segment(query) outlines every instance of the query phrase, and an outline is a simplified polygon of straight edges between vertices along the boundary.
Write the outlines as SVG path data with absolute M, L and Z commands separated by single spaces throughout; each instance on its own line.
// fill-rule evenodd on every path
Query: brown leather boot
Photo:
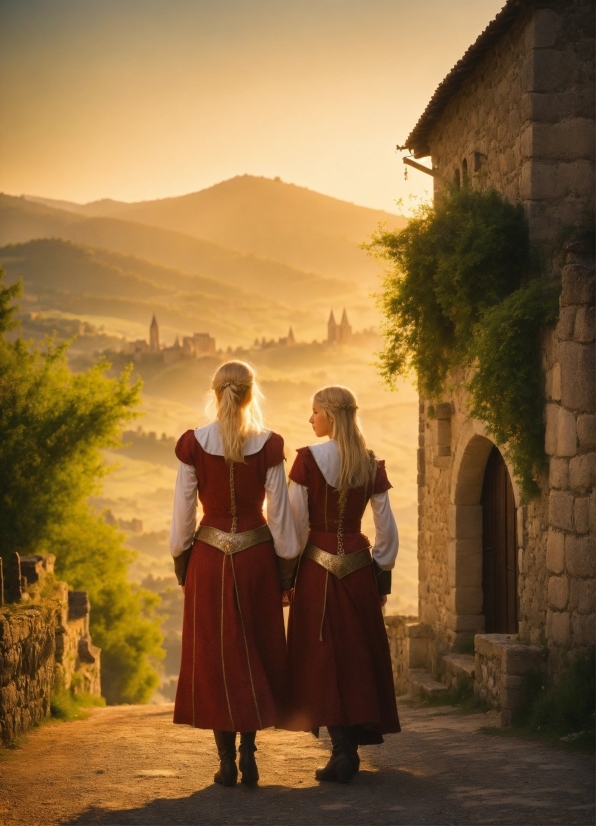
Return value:
M 255 743 L 256 732 L 241 732 L 239 750 L 240 755 L 239 762 L 239 768 L 242 775 L 241 780 L 242 783 L 250 786 L 256 785 L 259 779 L 259 775 L 256 760 L 254 755 L 257 750 Z
M 344 783 L 350 783 L 356 771 L 356 765 L 352 755 L 354 750 L 350 738 L 349 727 L 341 726 L 327 726 L 332 743 L 332 753 L 327 765 L 316 769 L 315 774 L 316 780 Z
M 238 771 L 236 764 L 236 732 L 214 730 L 214 736 L 220 761 L 220 766 L 214 777 L 215 782 L 227 787 L 236 786 Z

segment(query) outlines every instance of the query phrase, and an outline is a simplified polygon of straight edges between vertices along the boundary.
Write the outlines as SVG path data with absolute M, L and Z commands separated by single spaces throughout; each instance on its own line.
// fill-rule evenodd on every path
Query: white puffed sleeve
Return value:
M 170 549 L 172 556 L 176 557 L 191 546 L 196 529 L 197 499 L 197 479 L 194 467 L 180 462 L 176 481 L 174 497 L 173 514 L 170 532 Z
M 293 559 L 299 555 L 301 548 L 298 543 L 288 496 L 288 491 L 283 462 L 267 470 L 265 486 L 267 502 L 267 522 L 272 535 L 276 553 L 280 558 Z
M 375 540 L 372 552 L 373 558 L 382 570 L 390 570 L 394 567 L 399 545 L 399 537 L 396 522 L 390 506 L 388 491 L 372 495 L 370 500 L 375 528 Z
M 300 549 L 301 552 L 307 544 L 309 529 L 308 494 L 308 489 L 304 486 L 290 480 L 288 490 L 289 500 Z

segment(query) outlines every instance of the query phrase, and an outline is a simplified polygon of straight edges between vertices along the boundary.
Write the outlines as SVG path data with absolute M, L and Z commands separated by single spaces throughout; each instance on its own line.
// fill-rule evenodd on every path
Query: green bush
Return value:
M 587 654 L 569 656 L 567 664 L 563 672 L 554 679 L 547 679 L 543 674 L 536 672 L 529 674 L 525 680 L 526 700 L 524 705 L 517 714 L 514 721 L 516 725 L 530 732 L 557 739 L 572 737 L 570 741 L 579 740 L 593 749 L 595 737 L 595 708 L 596 686 L 595 673 L 596 667 L 595 652 L 592 648 Z
M 470 414 L 486 423 L 488 432 L 498 445 L 507 445 L 506 452 L 519 478 L 523 496 L 527 499 L 539 493 L 535 479 L 545 465 L 543 411 L 544 405 L 540 345 L 540 335 L 544 325 L 556 321 L 558 309 L 558 292 L 540 280 L 535 280 L 515 291 L 498 304 L 488 309 L 476 325 L 469 347 L 469 357 L 477 367 L 468 384 L 470 394 Z
M 52 718 L 65 721 L 84 719 L 88 716 L 84 710 L 93 707 L 100 707 L 105 706 L 105 698 L 82 693 L 83 694 L 74 694 L 67 690 L 60 690 L 62 691 L 53 692 L 50 699 L 50 711 Z
M 448 190 L 432 205 L 422 205 L 404 230 L 395 233 L 381 227 L 365 248 L 390 264 L 378 302 L 384 317 L 384 348 L 380 354 L 379 369 L 392 388 L 397 377 L 415 371 L 421 395 L 436 402 L 447 388 L 448 373 L 456 367 L 475 367 L 469 386 L 472 414 L 486 423 L 488 432 L 505 450 L 527 498 L 537 492 L 536 480 L 544 461 L 543 395 L 540 362 L 540 330 L 557 318 L 557 290 L 536 277 L 537 268 L 529 239 L 528 228 L 521 207 L 509 204 L 496 191 L 480 192 L 465 186 L 462 190 Z
M 0 553 L 6 560 L 14 551 L 24 554 L 47 552 L 56 554 L 56 573 L 73 588 L 87 591 L 91 602 L 90 629 L 95 643 L 102 648 L 102 690 L 109 702 L 146 702 L 159 682 L 154 662 L 163 656 L 159 623 L 154 613 L 158 597 L 127 582 L 127 573 L 132 554 L 123 545 L 122 536 L 87 505 L 89 495 L 97 491 L 98 481 L 107 471 L 101 449 L 118 444 L 123 425 L 131 419 L 140 394 L 140 385 L 131 383 L 128 371 L 115 380 L 105 376 L 109 365 L 102 363 L 81 374 L 73 374 L 67 366 L 64 346 L 54 347 L 50 341 L 42 351 L 22 341 L 8 342 L 2 334 L 12 325 L 12 301 L 17 293 L 16 287 L 3 287 L 0 273 L 0 530 L 2 537 Z

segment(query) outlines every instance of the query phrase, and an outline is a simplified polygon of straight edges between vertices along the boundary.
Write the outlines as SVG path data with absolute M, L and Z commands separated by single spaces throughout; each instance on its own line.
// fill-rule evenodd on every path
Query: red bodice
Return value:
M 298 450 L 296 459 L 290 473 L 291 480 L 307 488 L 310 532 L 310 541 L 328 552 L 335 553 L 337 548 L 337 535 L 340 524 L 339 491 L 327 483 L 309 448 L 305 447 Z M 385 469 L 385 462 L 377 459 L 377 472 L 372 486 L 353 488 L 348 491 L 342 524 L 345 551 L 349 553 L 367 546 L 369 541 L 361 532 L 361 520 L 371 495 L 384 492 L 391 488 Z
M 192 429 L 181 436 L 176 446 L 176 455 L 179 460 L 194 467 L 198 484 L 198 494 L 203 510 L 201 525 L 207 525 L 225 531 L 231 531 L 233 516 L 232 489 L 234 498 L 238 532 L 249 530 L 264 524 L 263 506 L 265 497 L 265 482 L 268 469 L 284 461 L 283 438 L 274 432 L 259 452 L 245 457 L 245 462 L 229 465 L 223 457 L 207 453 L 198 442 Z

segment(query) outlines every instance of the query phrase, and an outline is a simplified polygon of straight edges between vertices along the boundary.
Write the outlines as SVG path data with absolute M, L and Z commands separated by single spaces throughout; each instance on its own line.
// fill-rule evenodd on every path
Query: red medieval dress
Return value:
M 382 613 L 374 568 L 369 564 L 339 578 L 303 553 L 300 559 L 289 620 L 288 639 L 290 662 L 291 697 L 290 725 L 286 726 L 292 730 L 315 730 L 322 726 L 357 726 L 361 731 L 360 744 L 382 742 L 382 734 L 400 731 L 388 641 Z M 290 479 L 308 490 L 309 543 L 333 555 L 338 553 L 338 533 L 346 556 L 369 547 L 369 540 L 361 532 L 361 519 L 371 495 L 387 491 L 390 487 L 383 462 L 379 460 L 373 489 L 361 487 L 349 489 L 343 515 L 338 491 L 327 483 L 309 448 L 301 448 L 290 473 Z
M 232 555 L 197 539 L 192 547 L 186 573 L 181 666 L 174 711 L 174 722 L 213 730 L 250 732 L 277 724 L 286 705 L 288 685 L 288 668 L 280 585 L 273 540 L 267 540 Z M 207 453 L 196 439 L 194 431 L 188 430 L 176 445 L 176 455 L 183 464 L 194 466 L 199 497 L 204 514 L 200 524 L 228 532 L 244 532 L 266 524 L 263 509 L 267 471 L 284 461 L 283 439 L 274 432 L 257 453 L 245 456 L 245 463 L 227 464 L 223 456 Z

